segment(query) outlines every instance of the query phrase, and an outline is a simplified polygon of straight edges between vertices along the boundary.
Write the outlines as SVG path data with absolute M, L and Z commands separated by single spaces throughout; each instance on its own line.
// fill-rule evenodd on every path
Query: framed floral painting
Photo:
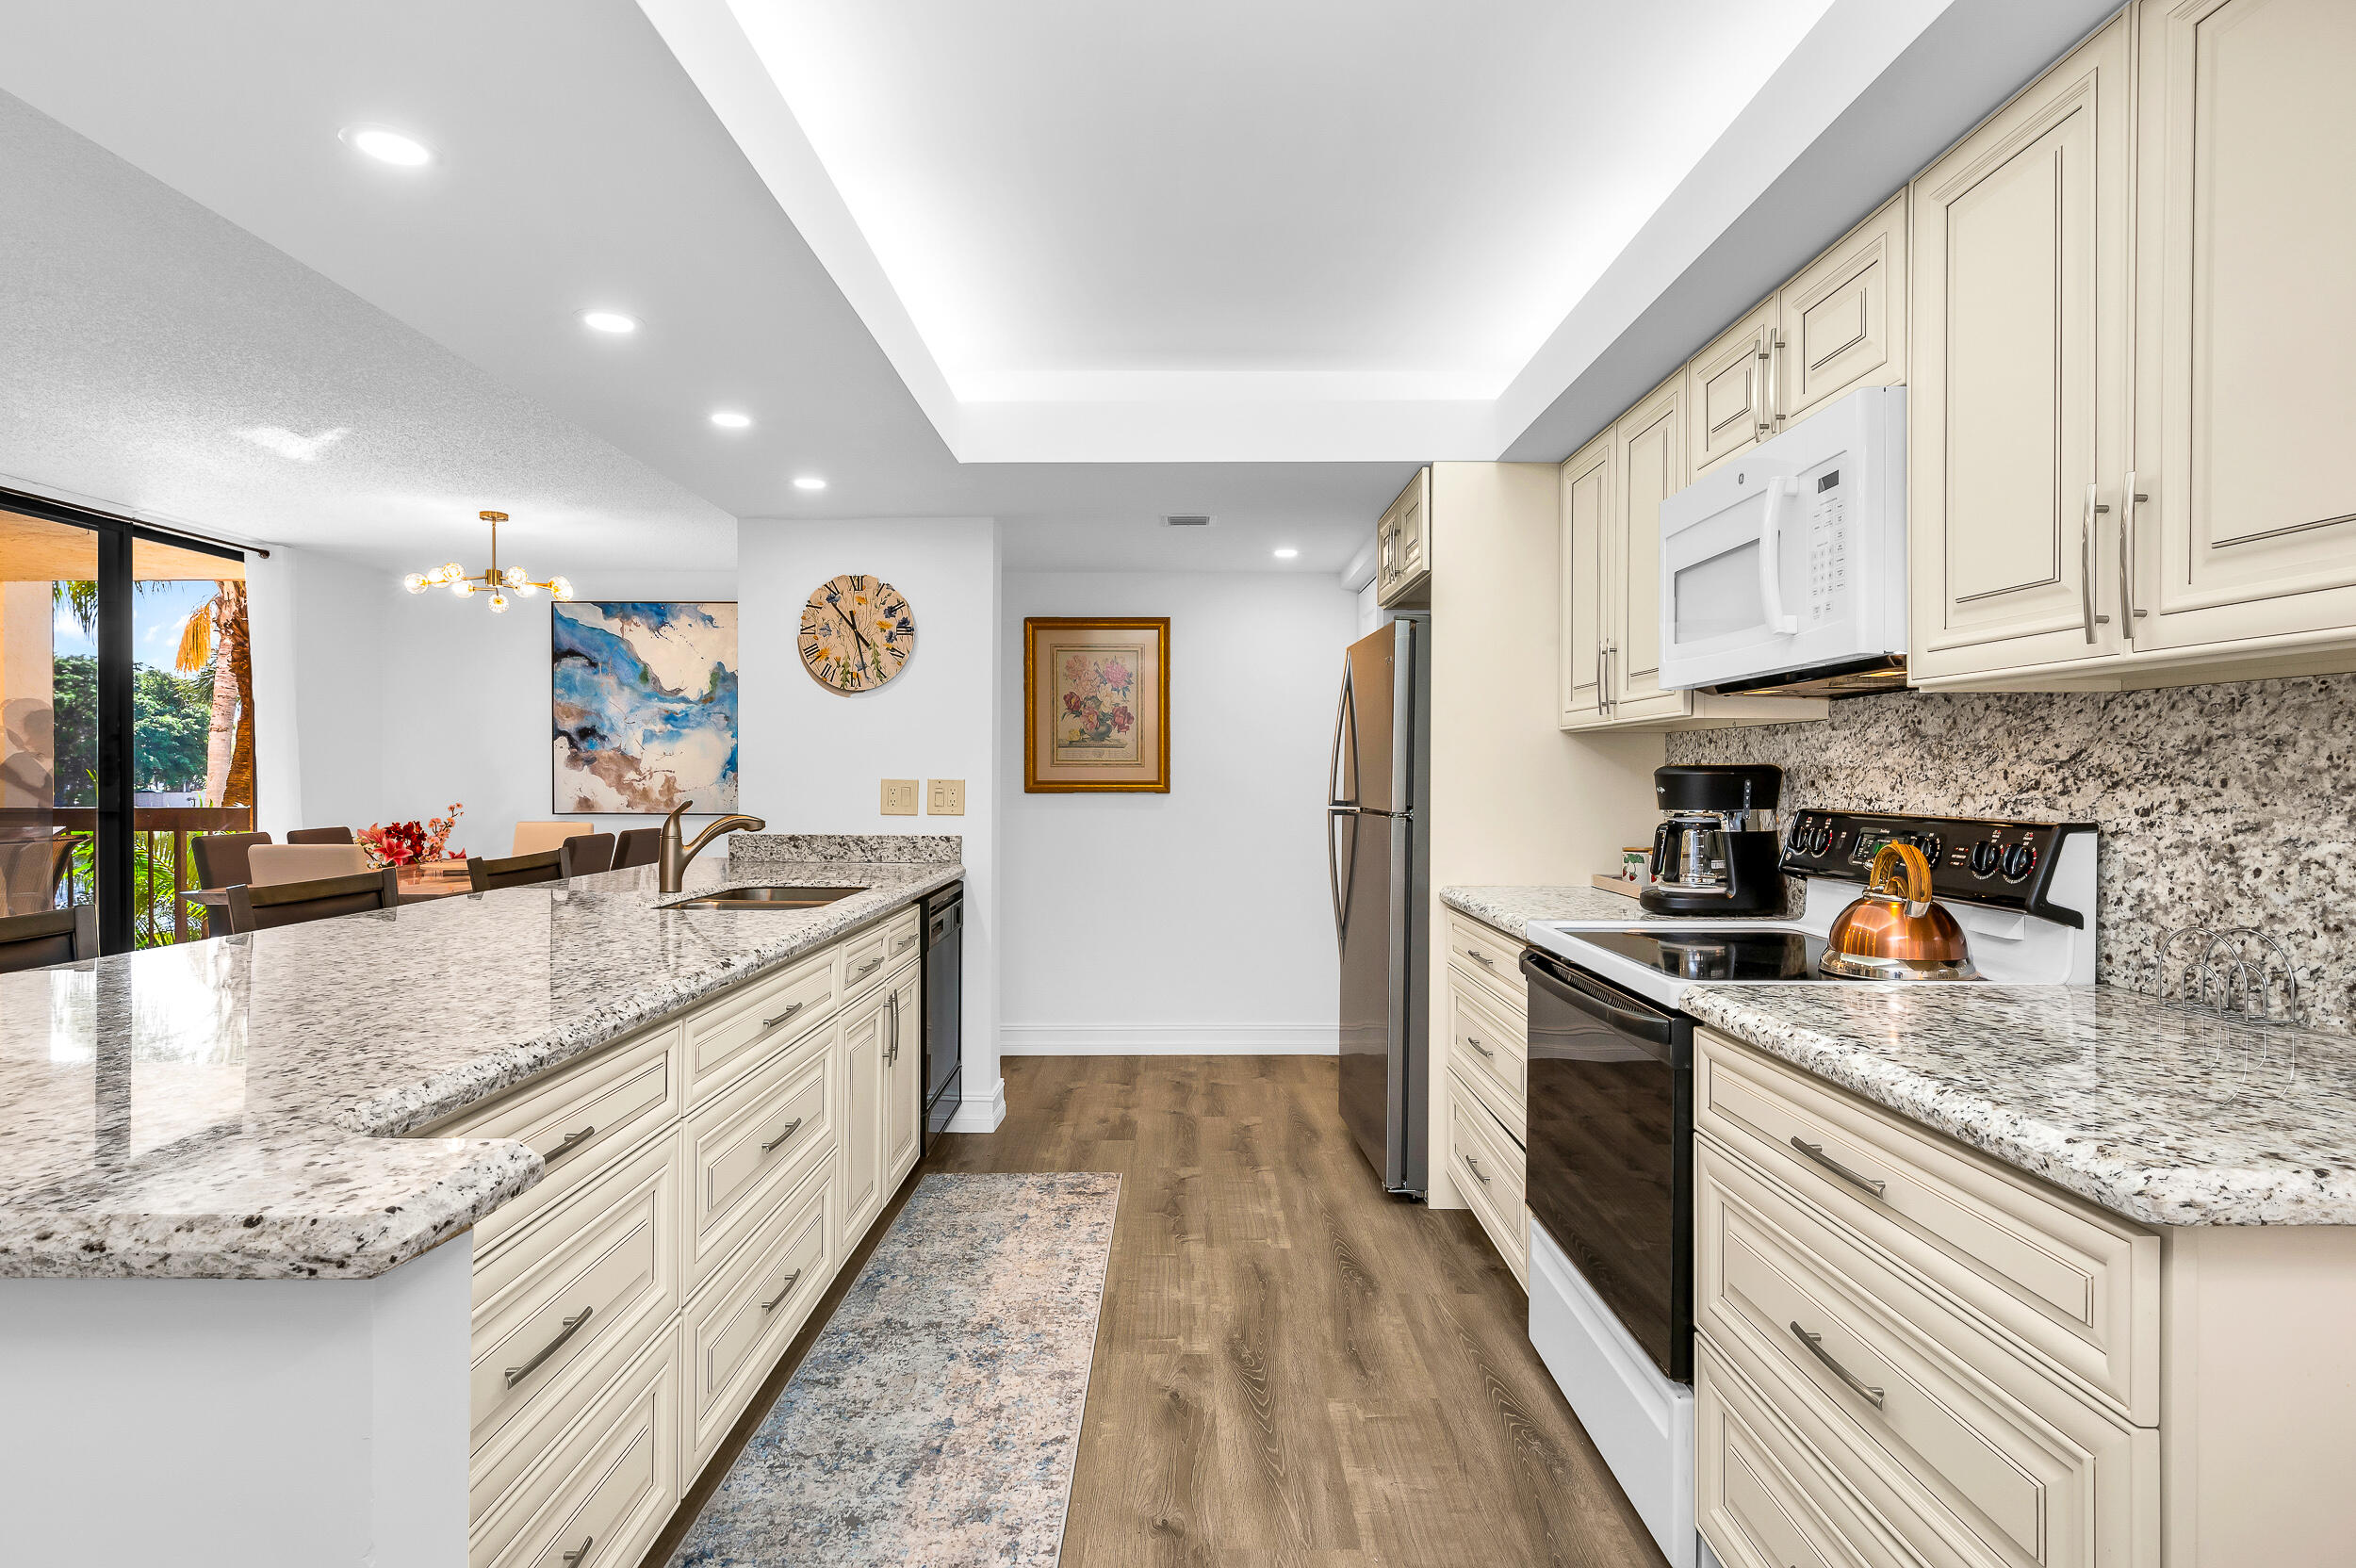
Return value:
M 1024 620 L 1025 792 L 1126 791 L 1169 792 L 1169 619 L 1159 618 L 1030 617 Z

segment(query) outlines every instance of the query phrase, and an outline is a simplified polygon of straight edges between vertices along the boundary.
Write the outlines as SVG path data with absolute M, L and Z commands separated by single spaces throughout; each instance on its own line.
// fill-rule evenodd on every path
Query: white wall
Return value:
M 988 1131 L 1004 1113 L 997 1044 L 999 947 L 998 760 L 1006 729 L 1000 692 L 1000 545 L 993 519 L 963 518 L 803 522 L 747 520 L 739 527 L 741 600 L 761 612 L 741 613 L 743 806 L 779 830 L 851 833 L 954 833 L 963 836 L 966 872 L 963 1106 L 953 1130 Z M 800 607 L 818 584 L 845 572 L 880 576 L 907 597 L 917 622 L 917 648 L 899 675 L 878 691 L 847 696 L 820 685 L 804 671 L 796 647 Z M 880 811 L 880 779 L 965 778 L 968 807 L 964 817 L 884 817 Z
M 247 574 L 255 711 L 256 788 L 260 827 L 279 836 L 295 827 L 337 825 L 363 825 L 399 808 L 399 801 L 385 791 L 384 763 L 400 738 L 388 732 L 384 706 L 390 678 L 405 651 L 404 624 L 389 614 L 404 597 L 394 576 L 282 544 L 265 559 L 249 553 Z
M 1338 982 L 1321 814 L 1339 670 L 1358 623 L 1355 596 L 1327 575 L 1010 574 L 1006 578 L 1002 708 L 1015 725 L 1023 711 L 1022 623 L 1026 615 L 1166 615 L 1171 620 L 1171 792 L 1024 794 L 1020 731 L 1009 737 L 1004 759 L 1003 1048 L 1013 1054 L 1333 1051 L 1336 1045 Z

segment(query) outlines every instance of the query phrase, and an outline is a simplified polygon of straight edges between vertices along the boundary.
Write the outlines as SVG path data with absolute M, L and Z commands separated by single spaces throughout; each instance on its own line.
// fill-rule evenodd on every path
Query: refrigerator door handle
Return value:
M 1346 743 L 1352 766 L 1352 779 L 1354 783 L 1356 757 L 1354 697 L 1350 665 L 1346 658 L 1343 679 L 1338 698 L 1329 775 L 1329 806 L 1355 808 L 1355 798 L 1344 798 L 1342 768 Z
M 1346 806 L 1332 806 L 1328 808 L 1327 832 L 1329 858 L 1329 878 L 1332 891 L 1337 946 L 1341 945 L 1345 931 L 1348 905 L 1348 895 L 1343 885 L 1336 837 L 1343 818 L 1355 819 L 1361 815 L 1358 808 Z M 1354 846 L 1353 842 L 1352 870 L 1354 883 Z M 1351 828 L 1354 836 L 1357 826 L 1353 819 Z

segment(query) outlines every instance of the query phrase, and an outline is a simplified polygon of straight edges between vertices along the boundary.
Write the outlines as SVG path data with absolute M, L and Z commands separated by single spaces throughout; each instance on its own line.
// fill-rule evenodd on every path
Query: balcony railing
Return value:
M 253 831 L 254 813 L 251 807 L 150 807 L 134 808 L 132 823 L 134 871 L 134 929 L 137 945 L 143 947 L 177 942 L 204 933 L 194 929 L 184 894 L 198 885 L 192 862 L 191 841 L 210 834 Z M 25 857 L 36 844 L 45 846 L 52 906 L 66 906 L 90 900 L 97 814 L 94 808 L 0 808 L 0 846 L 8 846 L 11 857 Z M 8 886 L 12 908 L 25 896 L 12 872 Z

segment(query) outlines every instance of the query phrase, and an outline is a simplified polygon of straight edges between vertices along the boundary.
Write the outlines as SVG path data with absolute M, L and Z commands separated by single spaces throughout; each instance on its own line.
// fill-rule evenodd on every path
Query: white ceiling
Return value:
M 1718 271 L 1689 319 L 1644 316 L 1704 254 L 1740 253 L 1770 189 L 1824 141 L 1880 146 L 1897 121 L 1918 140 L 1952 135 L 2053 54 L 2051 0 L 1680 0 L 1676 4 L 1159 8 L 681 0 L 408 0 L 401 7 L 0 0 L 0 87 L 40 113 L 0 98 L 0 311 L 29 350 L 0 376 L 0 471 L 209 528 L 404 564 L 483 504 L 560 523 L 583 552 L 549 563 L 710 568 L 733 562 L 728 516 L 996 515 L 1018 567 L 1339 570 L 1415 462 L 1495 455 L 1577 415 L 1581 377 L 1659 372 L 1788 267 L 1771 249 Z M 1854 111 L 1899 60 L 1934 74 L 1932 24 L 2022 43 L 2019 62 L 1991 47 L 1962 104 Z M 1815 178 L 1794 232 L 1861 214 L 1900 176 L 1874 165 Z M 369 164 L 335 135 L 363 121 L 410 131 L 439 155 L 421 171 Z M 634 337 L 595 337 L 575 317 L 594 305 L 639 315 Z M 1641 316 L 1656 368 L 1606 361 Z M 1206 535 L 1161 531 L 1165 512 L 1218 514 Z M 751 413 L 751 431 L 715 431 L 713 407 Z

